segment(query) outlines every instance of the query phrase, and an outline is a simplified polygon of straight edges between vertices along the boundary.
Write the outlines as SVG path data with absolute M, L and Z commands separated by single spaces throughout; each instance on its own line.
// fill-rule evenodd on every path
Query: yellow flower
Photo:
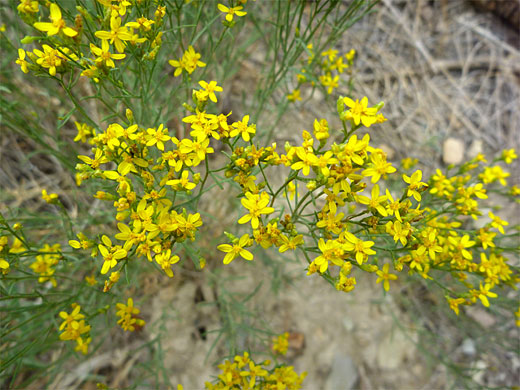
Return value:
M 384 218 L 388 215 L 385 205 L 387 199 L 387 195 L 381 195 L 380 197 L 380 192 L 379 185 L 377 184 L 373 186 L 371 193 L 371 198 L 366 197 L 361 195 L 357 197 L 357 202 L 366 205 L 371 209 L 377 210 Z
M 287 186 L 285 190 L 285 192 L 289 199 L 294 199 L 296 192 L 299 187 L 299 184 L 295 184 L 294 181 L 291 181 L 291 182 L 287 184 Z
M 161 19 L 165 16 L 166 10 L 166 6 L 160 6 L 160 4 L 157 8 L 157 9 L 154 14 L 154 15 L 157 21 Z
M 302 99 L 300 95 L 300 88 L 293 90 L 294 91 L 287 95 L 287 98 L 290 102 L 301 101 Z
M 345 57 L 349 62 L 353 62 L 351 61 L 353 60 L 356 53 L 356 50 L 355 49 L 351 49 L 346 55 L 345 53 Z
M 99 168 L 100 164 L 107 163 L 109 162 L 108 158 L 104 155 L 102 149 L 96 148 L 95 150 L 95 154 L 94 159 L 90 158 L 90 157 L 82 155 L 78 155 L 78 159 L 79 159 L 89 165 L 90 165 L 91 168 L 95 170 Z
M 342 271 L 339 276 L 339 279 L 335 285 L 335 288 L 340 291 L 347 292 L 348 292 L 352 291 L 355 287 L 357 283 L 355 277 L 349 277 L 345 274 Z M 347 264 L 352 264 L 350 263 L 344 263 Z
M 195 188 L 196 184 L 189 181 L 188 177 L 189 173 L 186 169 L 184 172 L 183 170 L 181 177 L 178 179 L 169 180 L 165 183 L 172 186 L 174 190 L 178 191 L 185 190 L 189 191 Z
M 187 52 L 186 50 L 183 57 L 183 60 L 185 64 L 185 68 L 188 72 L 190 74 L 198 67 L 205 67 L 206 65 L 204 62 L 200 61 L 201 55 L 194 50 L 193 46 L 189 45 Z
M 60 335 L 60 340 L 76 340 L 76 345 L 75 350 L 85 354 L 88 352 L 88 347 L 92 339 L 87 334 L 91 328 L 84 320 L 84 315 L 80 313 L 80 307 L 77 303 L 72 303 L 73 311 L 69 314 L 63 311 L 58 314 L 64 320 L 58 329 L 62 331 Z M 84 341 L 82 335 L 86 336 Z
M 459 307 L 457 307 L 461 304 L 466 304 L 466 300 L 463 298 L 447 298 L 450 308 L 454 311 L 457 316 L 459 315 Z
M 77 134 L 75 138 L 72 140 L 75 142 L 81 141 L 82 143 L 86 142 L 87 138 L 88 137 L 94 135 L 94 130 L 89 126 L 85 123 L 80 123 L 76 121 L 75 120 L 75 125 L 77 129 Z
M 171 250 L 169 249 L 166 251 L 164 251 L 158 254 L 156 254 L 155 259 L 156 261 L 161 267 L 168 276 L 168 277 L 172 278 L 174 276 L 173 272 L 171 268 L 171 265 L 177 263 L 180 259 L 178 255 L 171 256 Z
M 321 119 L 319 122 L 316 118 L 314 121 L 313 128 L 313 133 L 316 139 L 320 141 L 329 138 L 329 127 L 328 123 L 326 119 Z
M 120 245 L 113 246 L 111 241 L 106 235 L 102 235 L 102 240 L 103 244 L 99 244 L 98 247 L 99 250 L 104 259 L 104 262 L 101 270 L 101 274 L 106 274 L 109 270 L 117 265 L 117 261 L 127 256 L 127 251 L 119 246 Z
M 363 176 L 368 177 L 372 176 L 371 182 L 374 183 L 379 182 L 380 178 L 388 173 L 392 173 L 396 171 L 396 168 L 392 166 L 392 164 L 386 161 L 386 156 L 382 153 L 372 153 L 370 157 L 371 162 L 369 163 L 369 167 L 362 172 Z
M 325 243 L 324 239 L 320 238 L 318 242 L 318 247 L 322 254 L 316 258 L 311 264 L 312 264 L 318 268 L 320 273 L 323 273 L 328 270 L 329 262 L 337 266 L 341 267 L 344 263 L 344 251 L 342 245 L 338 241 L 334 240 L 328 240 Z
M 407 243 L 407 237 L 411 230 L 408 222 L 402 225 L 400 221 L 394 221 L 396 222 L 389 221 L 386 225 L 386 232 L 392 235 L 395 242 L 400 241 L 404 247 Z
M 391 274 L 389 272 L 389 265 L 387 262 L 383 267 L 383 269 L 381 270 L 376 271 L 377 276 L 378 274 L 378 280 L 377 278 L 376 283 L 381 283 L 379 282 L 383 281 L 383 286 L 385 290 L 385 291 L 389 291 L 389 280 L 397 280 L 397 275 Z
M 117 303 L 115 307 L 119 310 L 115 313 L 120 318 L 117 322 L 123 330 L 128 331 L 135 331 L 137 327 L 138 329 L 145 325 L 145 321 L 137 317 L 141 310 L 133 306 L 133 298 L 128 298 L 126 305 L 122 303 Z
M 376 117 L 377 109 L 373 107 L 367 107 L 368 101 L 368 97 L 363 97 L 360 102 L 358 99 L 355 101 L 347 97 L 343 97 L 343 103 L 350 108 L 344 114 L 344 119 L 348 120 L 352 120 L 357 127 L 361 122 L 365 127 L 369 127 L 377 121 Z
M 149 138 L 145 145 L 149 146 L 156 145 L 159 150 L 164 151 L 164 142 L 168 141 L 172 138 L 168 134 L 168 129 L 163 127 L 161 123 L 157 129 L 153 128 L 147 129 L 147 133 Z
M 332 48 L 326 51 L 323 51 L 321 54 L 322 57 L 328 57 L 329 62 L 330 61 L 333 61 L 336 57 L 338 53 L 338 50 L 332 49 Z
M 310 167 L 317 163 L 318 159 L 312 151 L 307 151 L 302 147 L 296 147 L 292 149 L 296 151 L 296 154 L 300 161 L 297 161 L 291 165 L 291 169 L 296 170 L 302 170 L 302 173 L 306 176 L 308 176 L 310 172 Z
M 323 75 L 319 77 L 319 80 L 324 87 L 327 87 L 327 93 L 330 94 L 332 93 L 333 89 L 338 87 L 339 83 L 339 77 L 337 74 L 333 79 L 330 73 L 325 74 L 327 75 Z
M 414 167 L 418 162 L 418 160 L 414 158 L 415 159 L 408 157 L 401 160 L 401 165 L 404 170 L 408 170 Z
M 403 222 L 402 221 L 400 213 L 401 203 L 398 199 L 394 200 L 389 190 L 387 188 L 386 190 L 386 194 L 388 202 L 386 209 L 388 213 L 388 215 L 395 215 L 395 217 L 399 222 Z
M 77 236 L 79 240 L 80 241 L 74 240 L 69 240 L 68 242 L 71 247 L 75 249 L 87 249 L 93 246 L 93 242 L 89 240 L 88 239 L 83 233 L 78 233 Z
M 58 194 L 54 193 L 48 194 L 46 190 L 44 188 L 42 191 L 42 199 L 49 203 L 49 204 L 56 203 L 58 199 Z
M 198 100 L 205 101 L 209 96 L 209 98 L 212 102 L 217 103 L 217 99 L 215 93 L 216 92 L 221 92 L 223 91 L 222 87 L 218 86 L 216 81 L 210 81 L 208 84 L 206 81 L 200 80 L 199 85 L 205 90 L 199 92 L 197 95 Z
M 241 134 L 243 141 L 249 142 L 251 137 L 250 138 L 250 134 L 256 134 L 256 124 L 248 124 L 249 119 L 249 115 L 245 115 L 241 121 L 235 122 L 232 125 L 233 129 L 230 133 L 230 137 L 234 137 Z
M 109 277 L 108 280 L 105 281 L 104 286 L 103 292 L 108 292 L 118 281 L 120 277 L 120 272 L 118 271 L 114 271 L 116 272 L 112 272 Z
M 497 294 L 491 291 L 492 285 L 488 283 L 487 282 L 484 286 L 480 283 L 479 291 L 475 290 L 471 292 L 478 297 L 481 301 L 481 302 L 485 307 L 489 307 L 489 302 L 488 297 L 491 298 L 496 298 Z
M 273 339 L 273 343 L 272 350 L 276 353 L 280 353 L 278 354 L 284 355 L 287 353 L 288 347 L 288 340 L 289 334 L 290 333 L 286 332 L 278 336 Z
M 110 40 L 110 43 L 115 45 L 116 50 L 120 53 L 123 53 L 125 48 L 125 41 L 132 39 L 132 35 L 125 27 L 121 27 L 121 18 L 116 15 L 112 15 L 110 21 L 111 31 L 96 31 L 95 36 L 103 40 Z
M 505 234 L 505 232 L 503 226 L 505 226 L 509 225 L 509 222 L 506 221 L 495 215 L 494 214 L 494 213 L 490 211 L 488 214 L 488 216 L 492 219 L 491 226 L 498 229 L 500 233 Z
M 75 348 L 75 351 L 81 352 L 84 355 L 88 353 L 88 347 L 92 340 L 91 337 L 86 338 L 84 341 L 82 337 L 80 337 L 76 339 L 77 344 Z
M 229 8 L 219 3 L 218 8 L 221 12 L 226 14 L 225 18 L 227 22 L 232 22 L 233 20 L 234 15 L 240 16 L 244 16 L 248 13 L 240 10 L 244 8 L 242 6 L 232 7 Z
M 18 51 L 19 57 L 16 61 L 16 63 L 20 65 L 21 69 L 24 73 L 28 73 L 28 63 L 25 59 L 26 55 L 26 53 L 23 49 L 19 48 Z
M 37 22 L 32 25 L 38 30 L 46 32 L 48 36 L 55 35 L 62 31 L 67 36 L 72 37 L 77 36 L 78 32 L 69 27 L 67 27 L 65 22 L 62 18 L 62 14 L 60 9 L 57 4 L 51 3 L 50 8 L 50 15 L 51 23 Z
M 9 250 L 9 253 L 22 253 L 26 251 L 24 244 L 21 240 L 16 237 L 15 237 L 13 242 Z
M 0 259 L 0 269 L 3 274 L 5 274 L 9 272 L 9 269 L 10 265 L 5 259 L 1 258 Z
M 98 57 L 95 61 L 98 66 L 103 64 L 108 67 L 114 68 L 115 66 L 113 59 L 120 60 L 127 56 L 124 54 L 111 54 L 109 45 L 108 40 L 102 38 L 101 48 L 98 47 L 91 43 L 90 48 L 93 54 Z
M 478 236 L 479 239 L 484 250 L 485 250 L 489 247 L 495 247 L 493 240 L 497 233 L 491 232 L 489 232 L 488 228 L 484 229 L 483 228 L 479 230 L 478 231 L 479 235 Z
M 91 286 L 95 285 L 97 282 L 94 275 L 90 275 L 85 277 L 85 281 Z
M 32 52 L 37 56 L 36 63 L 41 66 L 49 69 L 49 75 L 56 76 L 57 68 L 61 66 L 63 61 L 62 55 L 59 51 L 54 49 L 47 44 L 42 45 L 43 51 L 36 49 Z
M 407 197 L 413 196 L 418 202 L 421 201 L 421 196 L 420 192 L 429 186 L 425 183 L 420 181 L 422 178 L 422 171 L 417 169 L 410 177 L 404 174 L 403 175 L 403 180 L 409 185 L 407 191 Z
M 506 178 L 510 176 L 510 173 L 505 171 L 498 165 L 492 167 L 488 166 L 484 168 L 484 172 L 483 172 L 478 176 L 483 182 L 485 184 L 493 183 L 494 181 L 498 180 L 502 186 L 506 186 L 507 184 Z
M 458 250 L 465 259 L 470 260 L 473 258 L 471 252 L 466 249 L 471 247 L 475 245 L 475 241 L 471 241 L 469 235 L 465 234 L 462 238 L 457 236 L 453 237 L 452 236 L 448 237 L 449 242 L 454 246 L 456 250 Z
M 329 166 L 331 166 L 339 162 L 336 158 L 333 157 L 333 154 L 331 150 L 327 151 L 323 154 L 316 158 L 317 159 L 312 162 L 312 165 L 318 168 L 321 173 L 324 177 L 328 177 L 330 175 L 330 171 Z
M 206 65 L 204 62 L 200 61 L 201 55 L 194 50 L 193 46 L 190 45 L 184 53 L 182 58 L 178 60 L 169 60 L 170 65 L 176 68 L 174 73 L 174 77 L 179 76 L 182 72 L 182 70 L 186 70 L 190 74 L 198 67 L 205 67 Z
M 349 65 L 344 63 L 343 62 L 343 57 L 338 57 L 335 62 L 331 64 L 330 69 L 333 70 L 337 70 L 341 74 L 345 71 L 343 70 L 349 67 Z
M 221 251 L 226 253 L 226 254 L 223 260 L 223 264 L 228 264 L 232 261 L 239 256 L 249 261 L 253 260 L 253 254 L 244 248 L 250 245 L 250 239 L 248 234 L 244 234 L 240 239 L 232 245 L 226 244 L 221 244 L 216 248 Z
M 512 196 L 519 196 L 520 194 L 520 187 L 516 185 L 512 185 L 509 192 Z
M 140 17 L 134 22 L 130 22 L 126 23 L 125 27 L 127 27 L 135 29 L 142 29 L 143 31 L 147 31 L 151 30 L 152 26 L 155 22 L 144 17 Z
M 34 0 L 20 0 L 20 4 L 17 6 L 17 10 L 22 14 L 27 14 L 38 13 L 39 10 L 38 5 L 38 1 Z
M 329 209 L 327 213 L 322 213 L 321 218 L 316 224 L 316 227 L 320 228 L 324 228 L 326 231 L 331 232 L 335 234 L 340 234 L 343 227 L 342 221 L 345 215 L 343 212 L 336 214 L 337 210 L 337 206 L 335 202 L 328 202 Z
M 355 252 L 355 259 L 360 265 L 367 259 L 368 255 L 373 255 L 377 253 L 374 250 L 370 249 L 375 243 L 372 241 L 363 241 L 356 237 L 350 232 L 344 232 L 344 235 L 347 242 L 344 244 L 344 248 L 348 251 Z
M 289 238 L 283 235 L 280 235 L 281 239 L 283 243 L 279 248 L 279 253 L 283 253 L 288 250 L 294 250 L 299 246 L 304 244 L 303 236 L 299 235 Z
M 169 60 L 169 64 L 173 67 L 176 68 L 174 72 L 174 77 L 175 77 L 179 76 L 182 72 L 183 69 L 186 69 L 186 65 L 184 59 L 182 58 L 178 60 Z
M 80 306 L 76 304 L 72 312 L 69 315 L 67 312 L 63 311 L 60 312 L 59 315 L 63 320 L 63 322 L 60 326 L 59 329 L 60 331 L 69 326 L 74 327 L 76 327 L 77 322 L 85 317 L 84 315 L 80 313 L 81 306 L 80 308 Z
M 512 149 L 507 149 L 503 150 L 502 154 L 501 158 L 502 157 L 507 164 L 511 164 L 514 159 L 518 159 L 516 158 L 518 157 L 514 148 L 510 148 Z
M 250 192 L 246 192 L 245 197 L 241 199 L 241 203 L 249 212 L 249 213 L 241 217 L 238 221 L 239 224 L 244 224 L 251 220 L 252 229 L 257 229 L 259 225 L 259 217 L 263 214 L 269 214 L 274 212 L 274 207 L 268 207 L 269 201 L 269 197 L 267 193 L 263 192 L 260 194 L 253 194 Z
M 99 81 L 99 77 L 101 76 L 100 69 L 98 68 L 94 65 L 88 65 L 88 68 L 83 71 L 80 75 L 83 76 L 90 78 L 95 82 L 98 83 Z

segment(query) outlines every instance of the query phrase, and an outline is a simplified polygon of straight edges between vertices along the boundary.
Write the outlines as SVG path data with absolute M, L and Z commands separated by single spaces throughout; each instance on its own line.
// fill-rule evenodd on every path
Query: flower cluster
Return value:
M 489 299 L 498 296 L 491 290 L 500 284 L 513 285 L 517 279 L 503 252 L 495 243 L 495 229 L 502 234 L 508 223 L 492 213 L 487 213 L 491 221 L 478 230 L 470 231 L 463 225 L 463 216 L 470 215 L 476 219 L 480 214 L 478 201 L 486 199 L 486 186 L 496 181 L 504 185 L 509 174 L 498 165 L 482 167 L 483 155 L 460 167 L 460 172 L 448 177 L 439 170 L 429 179 L 423 180 L 423 172 L 418 170 L 397 179 L 397 168 L 388 162 L 382 150 L 371 146 L 369 133 L 360 138 L 353 132 L 386 120 L 379 112 L 383 104 L 369 107 L 366 97 L 359 100 L 341 96 L 338 102 L 338 115 L 344 126 L 342 141 L 329 143 L 329 125 L 325 119 L 315 121 L 313 135 L 303 130 L 301 145 L 285 144 L 285 154 L 277 154 L 276 147 L 258 148 L 253 145 L 233 150 L 227 169 L 227 176 L 232 177 L 242 188 L 241 203 L 247 213 L 237 220 L 239 224 L 250 223 L 251 233 L 239 239 L 229 235 L 231 242 L 218 247 L 226 253 L 225 264 L 240 255 L 248 261 L 253 256 L 243 248 L 250 245 L 250 237 L 263 248 L 278 247 L 280 252 L 300 249 L 309 262 L 308 275 L 317 273 L 334 283 L 337 289 L 348 292 L 355 288 L 356 280 L 352 273 L 356 269 L 376 274 L 387 292 L 399 276 L 389 270 L 392 263 L 397 273 L 407 269 L 410 274 L 416 273 L 427 279 L 442 279 L 445 274 L 452 274 L 467 289 L 462 291 L 454 285 L 449 286 L 449 304 L 455 311 L 458 304 L 472 305 L 478 301 L 488 307 Z M 269 166 L 283 166 L 290 169 L 283 186 L 275 190 L 265 182 L 257 183 L 254 169 L 259 169 L 265 179 Z M 290 213 L 272 218 L 276 211 L 276 202 L 283 189 L 286 194 Z M 514 152 L 507 152 L 500 158 L 506 163 L 515 158 Z M 299 183 L 304 184 L 306 191 L 299 190 Z M 423 201 L 432 206 L 420 208 Z M 313 259 L 308 256 L 313 252 L 318 255 Z M 467 172 L 477 170 L 472 176 Z
M 137 316 L 140 312 L 140 310 L 133 306 L 133 298 L 128 298 L 126 305 L 122 303 L 117 303 L 116 306 L 118 310 L 116 314 L 120 318 L 117 322 L 123 330 L 128 331 L 134 331 L 141 328 L 145 325 L 145 321 Z
M 42 254 L 36 256 L 34 262 L 29 266 L 35 273 L 39 274 L 38 282 L 42 283 L 50 281 L 53 286 L 56 287 L 57 283 L 53 275 L 55 271 L 55 267 L 58 263 L 61 256 L 61 248 L 60 244 L 55 244 L 51 246 L 45 243 L 44 247 L 39 250 Z
M 211 383 L 206 381 L 205 388 L 208 390 L 221 390 L 234 388 L 241 389 L 251 389 L 274 390 L 284 389 L 291 390 L 301 389 L 303 380 L 306 376 L 305 372 L 299 375 L 295 372 L 293 367 L 283 365 L 270 369 L 268 367 L 271 363 L 267 360 L 257 365 L 252 359 L 246 351 L 242 356 L 237 355 L 232 362 L 227 360 L 222 364 L 217 367 L 222 371 L 218 376 L 218 381 Z
M 29 69 L 36 70 L 43 68 L 52 76 L 56 76 L 57 72 L 64 72 L 67 68 L 70 61 L 77 61 L 78 59 L 77 55 L 73 53 L 66 47 L 59 46 L 54 48 L 46 44 L 42 44 L 43 51 L 35 49 L 31 52 L 27 52 L 22 49 L 19 49 L 19 57 L 16 61 L 20 66 L 24 73 L 28 73 Z M 32 62 L 27 61 L 26 57 L 31 61 Z
M 86 323 L 84 314 L 80 313 L 81 307 L 76 303 L 72 304 L 73 311 L 70 314 L 62 310 L 59 314 L 63 321 L 58 329 L 62 332 L 60 335 L 60 339 L 65 341 L 70 340 L 76 341 L 76 345 L 75 350 L 84 354 L 88 354 L 88 348 L 91 341 L 90 332 L 91 327 Z
M 0 257 L 0 272 L 4 275 L 8 273 L 9 271 L 10 266 L 11 266 L 7 260 L 2 257 Z M 0 239 L 0 253 L 5 252 L 3 251 L 7 249 L 7 243 L 9 242 L 9 238 L 6 236 L 1 236 Z
M 316 55 L 314 49 L 314 45 L 311 43 L 306 46 L 308 57 L 297 76 L 297 87 L 291 93 L 287 95 L 287 99 L 292 102 L 301 100 L 301 87 L 308 83 L 314 87 L 317 81 L 326 90 L 329 95 L 337 88 L 339 87 L 340 77 L 346 70 L 352 66 L 356 51 L 353 49 L 347 53 L 340 55 L 337 49 L 330 48 Z M 318 65 L 320 74 L 316 74 L 314 65 Z
M 458 315 L 464 306 L 480 303 L 485 307 L 520 280 L 517 268 L 511 266 L 507 255 L 519 251 L 507 243 L 517 238 L 496 210 L 485 212 L 483 206 L 491 190 L 514 198 L 520 195 L 518 186 L 507 187 L 510 174 L 502 167 L 518 157 L 514 149 L 505 150 L 490 164 L 482 154 L 459 167 L 449 167 L 428 177 L 411 157 L 402 160 L 401 167 L 392 165 L 384 151 L 371 145 L 368 130 L 387 120 L 382 113 L 383 102 L 370 106 L 367 97 L 341 96 L 336 103 L 340 128 L 335 128 L 324 118 L 315 118 L 311 131 L 302 130 L 301 142 L 266 145 L 258 144 L 260 130 L 247 112 L 235 118 L 231 112 L 213 111 L 224 89 L 214 80 L 193 79 L 195 70 L 213 62 L 216 49 L 239 18 L 247 14 L 243 6 L 247 0 L 214 6 L 213 22 L 221 17 L 225 27 L 215 45 L 211 36 L 211 54 L 203 50 L 196 21 L 191 39 L 181 32 L 180 10 L 190 2 L 167 2 L 135 2 L 124 0 L 98 0 L 90 10 L 78 5 L 74 12 L 49 1 L 20 0 L 17 11 L 38 36 L 23 38 L 22 44 L 41 42 L 33 51 L 18 49 L 17 63 L 23 72 L 55 78 L 62 85 L 75 105 L 74 110 L 88 116 L 70 91 L 81 77 L 94 81 L 95 95 L 111 113 L 98 126 L 91 117 L 87 123 L 75 122 L 77 133 L 73 141 L 86 144 L 90 151 L 79 155 L 75 178 L 79 187 L 86 180 L 96 181 L 102 189 L 93 196 L 111 206 L 113 232 L 77 233 L 77 239 L 67 241 L 74 250 L 88 251 L 105 282 L 98 285 L 92 269 L 80 276 L 87 288 L 109 292 L 132 262 L 150 263 L 171 279 L 188 257 L 202 270 L 205 264 L 202 245 L 193 245 L 200 237 L 203 224 L 199 203 L 212 180 L 219 187 L 222 174 L 236 191 L 238 210 L 234 234 L 225 232 L 218 247 L 226 266 L 238 258 L 252 262 L 258 251 L 273 248 L 283 255 L 295 250 L 307 261 L 306 274 L 323 277 L 339 291 L 350 292 L 357 286 L 356 273 L 369 272 L 385 291 L 398 286 L 404 272 L 435 282 L 444 289 L 449 307 Z M 257 364 L 246 353 L 220 365 L 221 373 L 215 383 L 206 383 L 206 389 L 252 388 L 256 389 L 299 389 L 306 374 L 297 375 L 291 366 L 270 367 L 269 361 Z M 0 272 L 5 275 L 25 261 L 35 274 L 29 277 L 56 287 L 56 267 L 65 267 L 60 244 L 31 247 L 16 225 L 4 227 L 0 242 Z M 350 74 L 356 51 L 341 54 L 332 47 L 324 51 L 309 44 L 297 80 L 297 86 L 286 98 L 292 102 L 300 100 L 302 86 L 321 87 L 329 95 L 339 88 L 341 74 Z M 156 116 L 139 107 L 139 120 L 134 119 L 133 102 L 159 94 L 152 68 L 171 78 L 157 59 L 164 40 L 169 43 L 174 29 L 180 56 L 168 62 L 173 68 L 174 84 L 191 89 L 192 102 L 180 100 L 185 111 L 177 122 L 159 109 Z M 76 340 L 76 350 L 86 354 L 90 343 L 90 327 L 76 302 L 70 314 L 61 310 L 60 340 Z M 116 303 L 117 322 L 124 331 L 136 331 L 146 325 L 130 297 L 126 303 Z M 288 332 L 273 339 L 272 352 L 283 355 L 288 351 Z M 66 212 L 57 194 L 42 190 L 42 199 Z M 102 100 L 107 93 L 126 109 L 126 120 L 120 108 Z M 213 167 L 220 160 L 210 157 L 219 151 L 227 158 L 225 166 Z M 126 73 L 134 72 L 136 88 L 128 88 Z M 178 25 L 165 30 L 167 20 L 177 19 Z M 275 187 L 273 171 L 283 178 Z M 87 319 L 108 310 L 108 305 Z M 194 49 L 195 42 L 205 56 Z M 197 18 L 205 14 L 200 7 Z
M 129 49 L 143 59 L 154 59 L 162 43 L 160 27 L 166 10 L 163 6 L 158 6 L 153 19 L 142 16 L 130 21 L 128 10 L 133 6 L 130 2 L 124 1 L 99 0 L 104 13 L 97 18 L 92 18 L 88 11 L 81 6 L 77 7 L 79 14 L 75 17 L 75 27 L 69 27 L 63 16 L 63 12 L 57 4 L 48 2 L 43 5 L 49 8 L 49 16 L 50 22 L 33 22 L 40 11 L 37 1 L 23 0 L 17 8 L 24 20 L 37 30 L 46 33 L 49 38 L 49 44 L 42 44 L 43 51 L 35 48 L 31 53 L 19 48 L 19 57 L 16 61 L 20 66 L 23 72 L 28 74 L 29 70 L 36 72 L 43 70 L 52 76 L 56 76 L 74 68 L 78 68 L 82 71 L 80 75 L 90 78 L 96 82 L 108 76 L 111 70 L 117 66 L 114 60 L 120 61 L 126 58 L 125 52 Z M 89 45 L 79 45 L 84 36 L 85 23 L 89 30 L 93 28 L 95 38 L 99 38 L 99 42 L 90 41 Z M 21 43 L 31 43 L 34 38 L 28 37 Z M 186 65 L 190 70 L 192 65 Z
M 197 67 L 205 67 L 206 63 L 200 61 L 201 55 L 194 50 L 193 46 L 189 46 L 188 50 L 185 51 L 182 57 L 178 60 L 170 60 L 169 63 L 172 67 L 176 68 L 174 74 L 175 77 L 179 76 L 184 70 L 189 74 L 193 73 Z
M 0 254 L 2 254 L 2 257 L 0 257 L 0 271 L 3 274 L 7 274 L 10 269 L 10 263 L 4 258 L 6 253 L 16 253 L 24 250 L 21 244 L 22 244 L 20 240 L 16 239 L 14 241 L 19 243 L 18 248 L 13 247 L 8 249 L 8 244 L 9 240 L 8 236 L 0 236 Z
M 187 240 L 194 241 L 196 232 L 203 225 L 200 214 L 187 212 L 191 194 L 200 186 L 199 195 L 209 175 L 207 156 L 215 151 L 209 143 L 218 141 L 231 146 L 242 140 L 248 142 L 256 132 L 256 126 L 250 122 L 247 114 L 240 120 L 229 124 L 228 115 L 207 113 L 204 108 L 209 101 L 217 101 L 216 93 L 222 90 L 215 81 L 200 81 L 200 86 L 204 89 L 194 91 L 195 106 L 190 114 L 182 119 L 189 127 L 189 136 L 181 139 L 171 136 L 168 129 L 162 124 L 154 128 L 144 128 L 130 122 L 123 125 L 116 123 L 109 125 L 104 132 L 84 132 L 85 136 L 93 146 L 92 156 L 82 155 L 77 157 L 83 162 L 77 165 L 77 181 L 79 185 L 85 180 L 95 178 L 113 182 L 112 192 L 98 191 L 95 197 L 112 203 L 116 213 L 115 218 L 119 232 L 112 237 L 104 235 L 99 239 L 90 239 L 82 234 L 79 241 L 73 239 L 68 243 L 75 249 L 87 249 L 94 247 L 92 254 L 95 258 L 100 254 L 103 260 L 100 273 L 107 274 L 119 265 L 123 267 L 129 260 L 140 257 L 156 262 L 169 277 L 173 277 L 172 266 L 181 260 L 175 253 L 175 245 Z M 254 227 L 259 227 L 261 217 L 275 210 L 268 206 L 268 194 L 256 194 L 252 185 L 245 194 L 242 203 L 248 212 L 241 218 L 240 223 L 250 223 Z M 231 245 L 223 244 L 218 247 L 227 254 L 224 262 L 228 263 L 238 256 L 251 260 L 254 256 L 244 248 L 254 243 L 247 234 L 239 240 L 233 241 Z M 195 169 L 203 164 L 207 167 L 203 178 Z M 256 151 L 261 154 L 272 154 L 273 148 Z M 115 169 L 107 169 L 109 163 L 115 164 Z M 238 180 L 247 176 L 239 174 Z M 128 111 L 128 117 L 133 118 L 132 114 Z
M 284 333 L 274 338 L 272 348 L 273 352 L 283 355 L 285 355 L 287 352 L 289 344 L 288 342 L 289 334 L 288 332 L 284 332 Z

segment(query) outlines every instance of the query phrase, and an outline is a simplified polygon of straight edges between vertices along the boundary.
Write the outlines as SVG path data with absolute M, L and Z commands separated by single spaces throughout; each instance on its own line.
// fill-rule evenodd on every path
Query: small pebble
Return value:
M 460 139 L 452 138 L 448 138 L 444 141 L 443 148 L 443 160 L 445 164 L 458 164 L 462 162 L 464 158 L 464 143 Z
M 462 353 L 470 357 L 475 356 L 476 352 L 477 352 L 476 349 L 475 343 L 472 339 L 468 338 L 464 340 L 461 346 Z

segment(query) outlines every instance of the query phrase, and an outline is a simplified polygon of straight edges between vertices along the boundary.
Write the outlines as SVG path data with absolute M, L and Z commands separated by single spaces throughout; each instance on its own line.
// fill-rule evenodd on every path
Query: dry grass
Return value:
M 508 38 L 518 42 L 518 36 L 504 26 L 490 14 L 478 14 L 466 1 L 400 1 L 382 0 L 378 13 L 364 19 L 350 30 L 345 42 L 346 47 L 354 46 L 360 53 L 357 65 L 360 71 L 356 84 L 360 91 L 368 96 L 370 101 L 385 100 L 385 113 L 390 120 L 383 128 L 385 132 L 385 141 L 402 157 L 410 155 L 417 157 L 427 165 L 436 166 L 440 163 L 442 141 L 449 137 L 461 138 L 469 149 L 474 141 L 483 141 L 484 151 L 493 154 L 505 147 L 518 147 L 520 143 L 519 131 L 520 127 L 520 50 L 508 42 Z

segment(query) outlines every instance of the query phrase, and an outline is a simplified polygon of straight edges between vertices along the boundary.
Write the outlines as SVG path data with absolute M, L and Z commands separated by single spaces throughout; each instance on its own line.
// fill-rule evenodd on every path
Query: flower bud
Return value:
M 377 111 L 381 110 L 384 106 L 384 102 L 382 101 L 380 102 L 373 107 L 377 109 Z
M 41 39 L 41 37 L 37 36 L 25 36 L 20 42 L 23 44 L 28 44 L 32 43 Z
M 341 116 L 345 110 L 345 106 L 343 101 L 344 97 L 342 96 L 340 96 L 337 101 L 337 111 L 340 116 L 341 118 Z
M 129 121 L 130 123 L 134 123 L 134 116 L 132 110 L 131 111 L 128 107 L 125 112 L 126 117 Z
M 226 236 L 230 241 L 231 242 L 237 241 L 239 239 L 231 233 L 229 233 L 225 231 L 224 232 L 224 233 Z
M 306 186 L 309 191 L 312 191 L 316 189 L 317 188 L 317 184 L 316 181 L 312 180 L 314 181 L 309 181 L 306 185 Z

